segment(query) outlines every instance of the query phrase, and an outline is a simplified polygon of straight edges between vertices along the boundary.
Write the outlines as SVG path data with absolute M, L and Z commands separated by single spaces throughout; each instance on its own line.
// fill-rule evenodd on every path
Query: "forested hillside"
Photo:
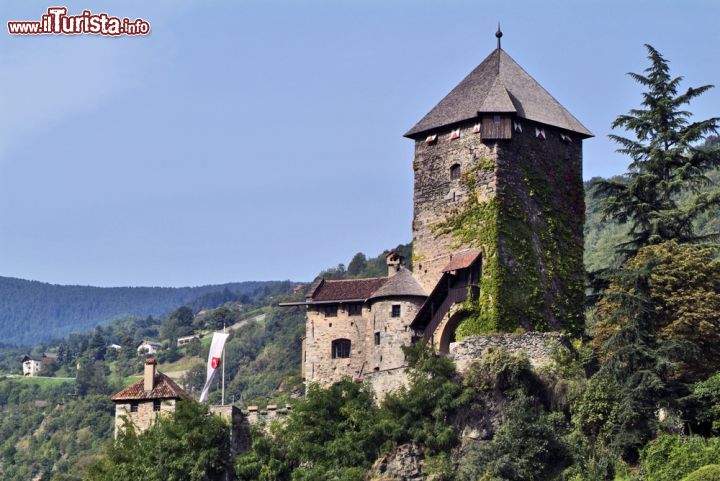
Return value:
M 65 286 L 5 277 L 0 277 L 0 342 L 29 345 L 45 340 L 64 337 L 71 333 L 89 330 L 99 324 L 104 325 L 115 319 L 131 317 L 161 316 L 180 305 L 191 305 L 197 308 L 211 308 L 252 293 L 265 286 L 276 284 L 275 282 L 246 282 L 178 288 L 150 287 L 121 287 L 105 288 L 85 286 Z
M 627 240 L 628 227 L 620 225 L 612 220 L 603 220 L 602 207 L 605 197 L 596 195 L 596 184 L 601 178 L 593 178 L 585 183 L 586 222 L 585 229 L 585 265 L 588 272 L 596 271 L 610 266 L 616 261 L 615 249 L 617 245 Z M 701 214 L 693 223 L 694 230 L 700 235 L 708 235 L 720 231 L 720 211 L 715 208 Z M 707 174 L 708 182 L 698 190 L 700 194 L 708 194 L 716 189 L 720 182 L 720 170 L 713 170 Z M 704 148 L 708 150 L 720 145 L 720 136 L 711 136 L 704 143 Z M 695 193 L 689 190 L 679 196 L 679 204 L 686 204 Z M 622 181 L 626 177 L 618 176 L 608 180 Z

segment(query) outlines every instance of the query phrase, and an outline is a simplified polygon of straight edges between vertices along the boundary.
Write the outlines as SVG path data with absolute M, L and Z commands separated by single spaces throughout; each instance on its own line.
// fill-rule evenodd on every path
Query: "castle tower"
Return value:
M 413 272 L 426 292 L 446 291 L 436 295 L 439 303 L 447 294 L 447 281 L 440 285 L 441 277 L 454 273 L 452 262 L 467 263 L 479 256 L 479 273 L 472 287 L 478 291 L 474 309 L 464 328 L 463 334 L 477 334 L 518 329 L 581 331 L 583 320 L 583 244 L 584 202 L 582 176 L 582 140 L 593 135 L 500 47 L 500 31 L 497 48 L 409 131 L 404 135 L 415 141 L 414 174 Z M 426 316 L 413 324 L 420 330 L 429 327 L 433 316 L 438 317 L 438 305 L 429 305 Z

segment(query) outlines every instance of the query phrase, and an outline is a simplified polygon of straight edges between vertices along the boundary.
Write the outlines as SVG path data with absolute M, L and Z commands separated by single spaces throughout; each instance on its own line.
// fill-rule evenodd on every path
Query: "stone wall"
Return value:
M 175 405 L 176 401 L 172 399 L 161 400 L 160 411 L 154 411 L 154 400 L 138 401 L 138 407 L 137 412 L 131 412 L 131 403 L 116 403 L 115 412 L 115 435 L 123 428 L 125 423 L 124 419 L 127 418 L 134 427 L 136 432 L 142 432 L 148 429 L 155 421 L 158 415 L 165 413 L 171 413 L 175 411 Z
M 337 316 L 327 317 L 323 310 L 323 306 L 309 306 L 307 312 L 306 333 L 304 355 L 304 365 L 305 378 L 307 382 L 317 382 L 324 385 L 339 381 L 345 377 L 356 378 L 365 364 L 366 326 L 371 315 L 369 305 L 363 306 L 362 315 L 358 316 L 348 316 L 347 304 L 341 304 L 337 312 Z M 332 358 L 332 340 L 347 339 L 351 342 L 350 358 Z
M 404 357 L 402 346 L 410 345 L 413 333 L 408 326 L 422 303 L 422 298 L 400 298 L 371 300 L 364 305 L 360 316 L 348 316 L 346 304 L 341 304 L 335 317 L 326 317 L 321 306 L 310 306 L 307 313 L 306 334 L 303 344 L 303 372 L 306 383 L 316 382 L 325 386 L 346 378 L 361 379 L 374 372 L 395 369 L 404 365 Z M 349 339 L 351 343 L 350 358 L 332 358 L 332 342 L 337 339 Z M 400 317 L 391 317 L 392 305 L 400 305 Z
M 498 251 L 503 264 L 499 288 L 501 299 L 500 326 L 510 331 L 517 327 L 538 331 L 561 330 L 578 334 L 583 332 L 584 302 L 583 229 L 585 216 L 582 174 L 582 140 L 576 134 L 564 133 L 558 129 L 518 119 L 523 132 L 514 132 L 511 141 L 499 142 L 496 171 L 499 206 Z M 538 127 L 542 129 L 545 137 L 536 135 Z
M 404 386 L 408 388 L 409 382 L 406 373 L 406 368 L 404 365 L 396 368 L 371 372 L 363 377 L 363 380 L 373 391 L 377 400 L 380 401 L 389 393 L 397 390 Z
M 427 143 L 422 139 L 415 142 L 415 158 L 413 163 L 414 177 L 414 214 L 412 227 L 413 233 L 413 272 L 426 292 L 431 292 L 442 274 L 441 270 L 449 262 L 451 254 L 461 252 L 468 249 L 462 246 L 453 246 L 453 238 L 449 235 L 437 237 L 432 226 L 446 219 L 447 213 L 460 207 L 467 194 L 460 179 L 453 180 L 450 173 L 452 165 L 459 164 L 462 173 L 473 169 L 479 162 L 494 161 L 497 154 L 495 141 L 484 145 L 479 134 L 473 133 L 474 121 L 463 125 L 460 129 L 460 137 L 454 140 L 450 140 L 451 129 L 439 130 L 436 142 Z M 495 174 L 492 169 L 483 172 L 475 193 L 483 200 L 489 199 L 494 196 L 496 185 Z
M 558 346 L 569 342 L 563 334 L 555 332 L 528 332 L 520 334 L 499 334 L 467 337 L 462 342 L 450 343 L 450 358 L 454 361 L 459 372 L 465 372 L 473 361 L 479 360 L 487 349 L 504 349 L 513 354 L 523 354 L 528 357 L 533 367 L 539 368 L 550 363 L 552 353 Z

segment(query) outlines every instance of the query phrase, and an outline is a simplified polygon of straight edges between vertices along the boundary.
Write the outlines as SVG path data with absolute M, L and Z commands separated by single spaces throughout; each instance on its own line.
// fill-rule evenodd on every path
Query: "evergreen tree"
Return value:
M 624 269 L 615 273 L 613 283 L 622 288 L 608 290 L 605 297 L 611 299 L 613 307 L 609 313 L 611 323 L 620 327 L 607 341 L 602 348 L 606 361 L 591 382 L 608 382 L 617 388 L 617 398 L 613 403 L 603 428 L 605 441 L 626 460 L 636 461 L 639 449 L 657 432 L 659 426 L 656 412 L 661 408 L 673 413 L 678 407 L 678 399 L 688 393 L 688 389 L 676 379 L 681 361 L 686 360 L 695 354 L 694 345 L 686 341 L 662 338 L 657 335 L 656 310 L 650 294 L 650 273 L 656 260 L 652 258 L 635 268 L 626 265 Z
M 710 182 L 706 173 L 720 165 L 720 149 L 706 150 L 699 145 L 709 134 L 717 132 L 719 117 L 690 123 L 691 113 L 683 109 L 684 105 L 710 89 L 711 85 L 688 89 L 685 93 L 677 94 L 682 77 L 670 77 L 668 62 L 651 45 L 646 45 L 651 63 L 644 74 L 628 73 L 632 78 L 647 89 L 643 94 L 642 108 L 630 110 L 628 114 L 617 117 L 612 128 L 623 128 L 633 134 L 635 138 L 628 138 L 616 135 L 609 136 L 621 146 L 617 151 L 632 158 L 626 179 L 602 180 L 596 182 L 595 196 L 607 198 L 603 212 L 605 218 L 611 218 L 622 224 L 630 224 L 630 240 L 619 245 L 620 253 L 627 258 L 643 246 L 674 239 L 682 243 L 700 241 L 718 235 L 700 236 L 693 231 L 692 222 L 701 214 L 720 204 L 720 192 L 699 194 L 696 190 Z M 678 203 L 678 195 L 689 190 L 696 193 L 686 202 Z

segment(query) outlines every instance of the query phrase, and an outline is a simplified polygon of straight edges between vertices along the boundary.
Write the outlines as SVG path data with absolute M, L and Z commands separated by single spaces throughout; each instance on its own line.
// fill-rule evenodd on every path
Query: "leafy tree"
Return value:
M 712 465 L 707 465 L 693 472 L 686 477 L 681 480 L 684 481 L 720 481 L 720 464 L 710 464 Z
M 345 481 L 361 480 L 367 470 L 383 449 L 389 446 L 387 431 L 391 421 L 382 417 L 380 411 L 373 403 L 373 395 L 362 385 L 346 380 L 325 389 L 313 384 L 309 389 L 306 398 L 295 406 L 285 425 L 275 425 L 268 438 L 256 432 L 252 451 L 238 459 L 236 472 L 241 480 L 308 480 L 333 479 Z
M 367 266 L 367 260 L 366 256 L 362 252 L 358 252 L 351 260 L 347 268 L 347 274 L 354 277 L 358 276 Z
M 191 333 L 193 329 L 193 323 L 194 315 L 192 310 L 187 306 L 181 306 L 171 313 L 163 322 L 160 331 L 161 338 L 166 339 L 175 340 L 179 337 L 185 336 Z
M 189 368 L 184 375 L 181 383 L 187 392 L 192 395 L 199 397 L 200 392 L 201 392 L 206 380 L 206 367 L 202 364 L 196 364 Z
M 505 408 L 503 422 L 490 443 L 485 445 L 468 447 L 468 452 L 461 465 L 458 478 L 462 481 L 490 480 L 517 481 L 535 480 L 540 481 L 557 479 L 558 474 L 567 466 L 569 460 L 568 451 L 559 435 L 555 424 L 562 421 L 562 416 L 547 415 L 538 403 L 524 394 L 518 394 Z
M 173 414 L 159 417 L 153 426 L 142 434 L 136 434 L 129 424 L 116 441 L 108 446 L 103 456 L 89 468 L 85 479 L 89 481 L 114 481 L 124 479 L 133 479 L 147 481 L 219 481 L 225 479 L 225 475 L 230 466 L 230 431 L 226 422 L 220 417 L 208 414 L 207 406 L 191 401 L 179 401 Z
M 656 262 L 653 257 L 635 265 L 627 264 L 624 270 L 616 272 L 612 286 L 604 296 L 609 305 L 607 312 L 608 323 L 620 326 L 607 340 L 602 348 L 605 362 L 591 382 L 598 382 L 617 387 L 617 399 L 607 399 L 608 405 L 602 405 L 602 412 L 599 416 L 587 415 L 590 419 L 607 420 L 600 430 L 609 446 L 613 447 L 625 460 L 634 461 L 638 451 L 655 433 L 659 428 L 655 413 L 660 407 L 672 412 L 678 408 L 677 399 L 687 393 L 685 386 L 677 381 L 678 360 L 689 358 L 694 352 L 690 344 L 681 340 L 665 339 L 658 336 L 655 321 L 655 308 L 650 291 L 650 274 Z
M 394 434 L 395 439 L 398 443 L 415 442 L 426 448 L 431 455 L 451 448 L 457 441 L 457 430 L 449 421 L 453 413 L 468 402 L 468 393 L 464 391 L 462 385 L 457 381 L 454 364 L 445 357 L 436 355 L 424 342 L 403 349 L 409 366 L 408 375 L 410 386 L 389 394 L 385 398 L 382 406 L 398 424 L 398 428 Z
M 630 271 L 648 267 L 648 303 L 644 314 L 652 330 L 663 340 L 682 340 L 693 344 L 703 354 L 702 358 L 689 358 L 676 373 L 687 380 L 698 380 L 720 369 L 720 261 L 716 259 L 717 248 L 692 245 L 680 245 L 674 240 L 657 245 L 645 247 L 625 265 Z M 592 344 L 597 351 L 627 322 L 631 313 L 619 316 L 621 299 L 634 294 L 634 286 L 621 282 L 613 282 L 606 291 L 605 297 L 598 303 Z
M 699 148 L 698 144 L 711 133 L 717 133 L 719 117 L 695 122 L 689 122 L 690 112 L 681 109 L 692 100 L 710 89 L 711 85 L 688 89 L 685 93 L 677 94 L 682 77 L 670 77 L 668 63 L 656 49 L 646 44 L 651 65 L 645 70 L 645 75 L 630 72 L 630 77 L 646 88 L 641 108 L 632 110 L 614 121 L 613 128 L 623 128 L 634 134 L 634 139 L 611 134 L 612 139 L 621 146 L 617 151 L 632 157 L 626 181 L 602 180 L 597 182 L 597 195 L 608 196 L 604 208 L 604 216 L 630 226 L 630 240 L 619 246 L 625 255 L 630 256 L 643 246 L 674 239 L 682 243 L 697 241 L 711 236 L 698 236 L 693 230 L 692 222 L 699 216 L 720 203 L 720 192 L 696 195 L 683 205 L 678 204 L 678 195 L 689 190 L 695 190 L 709 183 L 706 173 L 720 165 L 720 152 L 716 149 L 709 151 Z
M 641 452 L 640 463 L 644 481 L 676 481 L 681 479 L 701 467 L 710 464 L 720 464 L 720 438 L 713 438 L 707 439 L 697 436 L 662 435 L 648 444 Z
M 78 361 L 79 366 L 75 382 L 78 395 L 83 396 L 94 394 L 109 394 L 112 389 L 109 384 L 105 372 L 105 366 L 103 362 L 99 361 L 95 361 L 88 359 L 82 359 Z

